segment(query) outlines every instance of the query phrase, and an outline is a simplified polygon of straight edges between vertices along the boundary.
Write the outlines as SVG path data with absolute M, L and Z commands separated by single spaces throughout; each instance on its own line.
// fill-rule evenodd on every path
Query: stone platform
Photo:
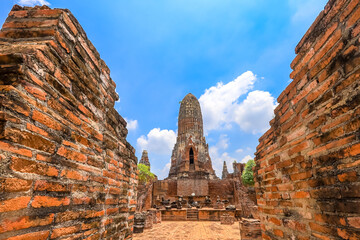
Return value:
M 199 209 L 193 208 L 191 209 L 185 208 L 183 209 L 179 209 L 161 210 L 161 216 L 163 221 L 220 221 L 223 214 L 228 214 L 233 217 L 236 218 L 241 215 L 241 210 L 235 210 L 231 211 L 223 209 L 203 208 Z
M 219 222 L 205 221 L 196 221 L 192 222 L 188 221 L 164 221 L 160 224 L 154 225 L 152 229 L 145 229 L 143 233 L 134 234 L 133 240 L 196 240 L 240 240 L 240 230 L 238 222 L 232 225 L 223 225 Z

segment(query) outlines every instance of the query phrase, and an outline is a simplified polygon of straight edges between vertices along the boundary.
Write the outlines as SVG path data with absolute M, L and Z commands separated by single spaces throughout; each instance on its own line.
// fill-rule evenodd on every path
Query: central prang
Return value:
M 177 140 L 172 152 L 171 161 L 171 167 L 169 173 L 168 179 L 218 179 L 212 167 L 212 164 L 208 149 L 208 145 L 203 134 L 203 123 L 200 105 L 197 99 L 193 94 L 188 93 L 181 102 L 178 120 L 178 133 Z

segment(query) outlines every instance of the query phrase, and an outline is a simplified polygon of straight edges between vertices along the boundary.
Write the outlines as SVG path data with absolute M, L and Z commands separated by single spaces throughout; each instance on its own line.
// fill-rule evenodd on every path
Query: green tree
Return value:
M 245 185 L 250 185 L 250 186 L 254 185 L 254 181 L 253 172 L 252 168 L 255 166 L 255 162 L 252 158 L 250 161 L 249 159 L 245 166 L 245 168 L 243 172 L 241 177 L 244 184 Z
M 146 183 L 154 179 L 155 177 L 155 175 L 154 174 L 150 172 L 150 167 L 146 165 L 140 163 L 138 164 L 139 176 L 139 182 L 144 183 Z

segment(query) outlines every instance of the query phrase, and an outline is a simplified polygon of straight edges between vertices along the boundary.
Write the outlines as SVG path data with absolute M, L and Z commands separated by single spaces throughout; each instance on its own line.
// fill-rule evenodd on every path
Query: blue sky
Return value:
M 268 122 L 272 119 L 276 99 L 289 83 L 290 64 L 295 55 L 294 51 L 295 47 L 316 17 L 324 7 L 327 1 L 323 0 L 184 0 L 108 0 L 104 1 L 86 0 L 0 0 L 0 23 L 4 22 L 8 13 L 14 4 L 18 3 L 23 5 L 48 4 L 53 8 L 68 8 L 78 20 L 104 60 L 110 68 L 112 79 L 116 82 L 120 100 L 115 106 L 118 111 L 129 123 L 128 141 L 136 148 L 136 154 L 140 159 L 143 148 L 148 150 L 152 170 L 161 179 L 167 176 L 171 153 L 176 137 L 179 103 L 189 91 L 198 97 L 202 107 L 206 136 L 214 168 L 220 177 L 224 159 L 228 163 L 228 167 L 232 172 L 231 161 L 243 162 L 254 157 L 259 137 L 269 128 Z

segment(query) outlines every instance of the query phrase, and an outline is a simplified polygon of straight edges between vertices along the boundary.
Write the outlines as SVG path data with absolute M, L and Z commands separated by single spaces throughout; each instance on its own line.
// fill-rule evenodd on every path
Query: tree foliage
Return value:
M 144 183 L 146 183 L 154 179 L 155 177 L 155 175 L 154 174 L 150 172 L 150 167 L 144 164 L 139 163 L 138 165 L 139 175 L 139 182 Z
M 242 177 L 242 182 L 246 185 L 254 185 L 254 181 L 253 172 L 252 168 L 255 166 L 255 161 L 252 159 L 251 159 L 246 163 L 245 168 L 242 174 L 241 179 Z

